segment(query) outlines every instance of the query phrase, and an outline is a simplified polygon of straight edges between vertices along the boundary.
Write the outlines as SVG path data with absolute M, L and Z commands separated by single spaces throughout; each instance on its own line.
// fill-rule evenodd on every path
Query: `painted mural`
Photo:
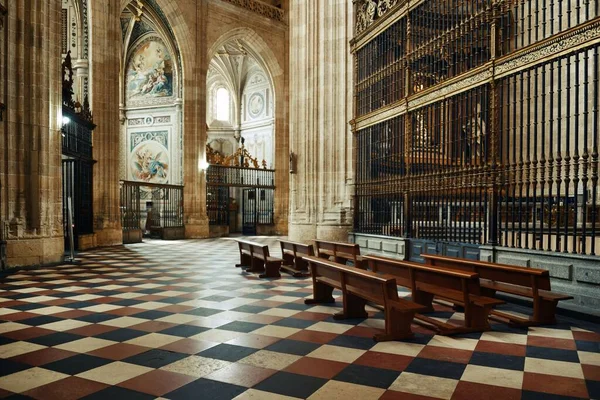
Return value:
M 127 85 L 126 94 L 128 99 L 137 101 L 163 97 L 168 97 L 173 95 L 173 82 L 174 74 L 172 57 L 164 43 L 157 38 L 151 38 L 143 41 L 136 49 L 130 59 L 127 71 Z
M 130 157 L 130 172 L 134 180 L 152 183 L 163 184 L 168 182 L 169 162 L 168 150 L 157 141 L 150 140 L 143 142 L 134 148 Z

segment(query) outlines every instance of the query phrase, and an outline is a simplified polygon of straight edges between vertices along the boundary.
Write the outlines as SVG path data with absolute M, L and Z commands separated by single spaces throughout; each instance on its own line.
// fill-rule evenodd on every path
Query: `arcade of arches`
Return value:
M 134 397 L 191 398 L 198 390 L 217 398 L 484 398 L 484 393 L 505 398 L 600 398 L 600 299 L 600 198 L 598 137 L 600 133 L 600 0 L 177 0 L 0 0 L 0 398 L 19 393 L 35 398 Z M 475 275 L 477 295 L 448 303 L 461 288 L 447 289 L 424 326 L 412 324 L 415 336 L 407 341 L 375 342 L 370 338 L 392 318 L 369 300 L 367 317 L 339 321 L 330 314 L 353 305 L 343 277 L 331 305 L 305 305 L 317 283 L 306 276 L 264 280 L 234 267 L 239 261 L 233 239 L 247 237 L 270 246 L 271 256 L 280 257 L 278 238 L 307 244 L 318 240 L 358 244 L 359 252 L 415 263 L 434 263 L 428 256 L 454 257 L 527 268 L 547 280 Z M 523 326 L 506 325 L 491 317 L 484 333 L 473 329 L 469 303 L 484 310 L 485 300 L 507 303 L 494 308 L 510 315 L 532 314 Z M 557 297 L 565 295 L 558 305 L 558 323 L 542 327 L 530 326 Z M 470 328 L 453 337 L 439 334 L 455 323 Z M 67 378 L 81 391 L 63 397 Z M 111 375 L 109 366 L 122 370 L 123 381 Z M 419 286 L 411 269 L 412 292 Z

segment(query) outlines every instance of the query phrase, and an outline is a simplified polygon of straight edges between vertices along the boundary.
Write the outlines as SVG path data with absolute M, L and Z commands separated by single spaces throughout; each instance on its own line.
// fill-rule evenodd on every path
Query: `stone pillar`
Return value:
M 119 95 L 120 58 L 121 38 L 120 17 L 121 9 L 119 0 L 90 1 L 91 30 L 90 35 L 91 72 L 90 83 L 90 103 L 96 126 L 93 135 L 93 158 L 98 161 L 94 166 L 94 228 L 97 246 L 105 246 L 122 244 L 122 231 L 120 222 L 119 165 L 120 122 Z
M 290 149 L 295 155 L 295 173 L 291 175 L 289 237 L 294 240 L 305 241 L 316 238 L 345 241 L 352 226 L 351 198 L 353 193 L 352 136 L 349 122 L 352 118 L 352 59 L 349 42 L 352 36 L 353 7 L 350 1 L 316 0 L 312 2 L 291 2 L 290 24 Z
M 4 119 L 0 124 L 0 227 L 3 238 L 7 240 L 7 266 L 43 264 L 60 261 L 64 252 L 61 200 L 61 143 L 60 124 L 62 103 L 61 94 L 61 49 L 60 44 L 61 22 L 61 3 L 56 1 L 32 0 L 12 0 L 4 3 L 7 8 L 6 24 L 1 32 L 3 36 L 0 57 L 2 103 L 6 104 Z
M 184 141 L 183 158 L 184 184 L 184 214 L 185 234 L 186 238 L 204 238 L 209 236 L 209 223 L 206 208 L 206 184 L 205 171 L 200 169 L 200 165 L 205 159 L 205 148 L 207 135 L 206 118 L 206 77 L 208 65 L 204 40 L 196 40 L 189 45 L 195 47 L 184 59 L 184 102 L 183 106 L 184 112 L 183 143 Z M 195 10 L 197 21 L 204 21 L 208 18 L 207 5 L 203 2 L 198 2 Z M 198 24 L 193 27 L 197 38 L 206 38 L 206 24 Z

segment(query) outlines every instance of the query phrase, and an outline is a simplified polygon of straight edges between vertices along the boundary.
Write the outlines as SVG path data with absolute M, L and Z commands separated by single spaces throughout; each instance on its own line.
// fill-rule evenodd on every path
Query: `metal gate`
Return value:
M 247 235 L 256 235 L 259 225 L 274 225 L 274 170 L 217 165 L 210 165 L 207 171 L 207 209 L 210 225 L 217 226 L 230 226 L 229 214 L 230 208 L 230 188 L 241 188 L 242 198 L 242 234 Z
M 74 242 L 75 249 L 78 249 L 78 239 L 80 235 L 93 233 L 93 215 L 92 186 L 93 162 L 89 161 L 70 159 L 65 159 L 62 161 L 63 189 L 63 220 L 64 230 L 65 250 L 70 250 L 70 244 L 68 236 L 68 199 L 71 198 Z
M 121 219 L 124 243 L 132 243 L 141 242 L 143 234 L 167 240 L 178 239 L 183 239 L 185 235 L 183 220 L 183 186 L 145 183 L 146 182 L 121 181 L 120 201 Z
M 257 191 L 254 187 L 250 189 L 243 189 L 242 217 L 242 235 L 256 235 L 257 231 L 256 227 L 257 225 L 257 204 L 256 197 Z

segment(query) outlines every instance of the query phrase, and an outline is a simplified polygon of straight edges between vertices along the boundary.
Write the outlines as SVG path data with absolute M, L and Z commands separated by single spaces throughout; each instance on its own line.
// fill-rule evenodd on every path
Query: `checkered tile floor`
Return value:
M 237 245 L 230 239 L 168 242 L 156 241 L 88 252 L 80 255 L 81 264 L 18 272 L 0 277 L 0 397 L 47 399 L 198 399 L 280 399 L 299 398 L 322 399 L 527 399 L 600 398 L 600 325 L 565 319 L 553 326 L 517 330 L 497 323 L 490 332 L 449 337 L 440 336 L 415 325 L 416 338 L 401 342 L 375 343 L 370 337 L 383 327 L 382 313 L 371 308 L 369 320 L 334 321 L 330 315 L 341 307 L 307 306 L 302 301 L 312 293 L 310 281 L 285 275 L 279 280 L 260 280 L 233 267 L 238 260 Z M 463 315 L 440 305 L 434 316 L 443 320 L 460 320 Z M 270 245 L 273 255 L 280 253 L 275 238 L 252 238 Z

